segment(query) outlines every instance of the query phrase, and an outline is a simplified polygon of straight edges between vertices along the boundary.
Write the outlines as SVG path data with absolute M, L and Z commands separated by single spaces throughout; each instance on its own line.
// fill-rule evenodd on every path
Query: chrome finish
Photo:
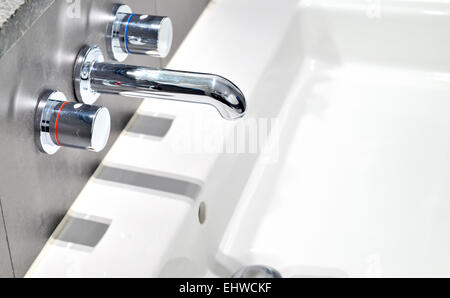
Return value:
M 173 35 L 173 28 L 171 20 L 167 17 L 133 14 L 131 8 L 126 5 L 118 5 L 113 8 L 113 13 L 115 20 L 109 25 L 107 34 L 108 46 L 111 56 L 116 60 L 120 62 L 124 61 L 129 54 L 147 55 L 164 58 L 169 54 L 172 45 Z
M 93 62 L 85 57 L 101 56 L 94 53 L 101 51 L 97 46 L 87 49 L 83 49 L 78 58 L 75 68 L 75 86 L 78 99 L 84 102 L 98 95 L 98 93 L 123 95 L 127 97 L 144 98 L 153 98 L 182 101 L 212 105 L 217 109 L 223 118 L 230 120 L 243 117 L 246 111 L 246 101 L 243 94 L 236 85 L 224 78 L 216 75 L 151 68 L 127 65 L 104 63 L 101 59 L 97 62 Z
M 53 116 L 51 112 L 55 110 L 57 105 L 68 100 L 62 92 L 52 91 L 47 92 L 40 98 L 36 112 L 35 123 L 37 133 L 36 136 L 36 142 L 40 151 L 47 154 L 52 155 L 59 151 L 60 147 L 54 142 L 52 137 L 50 125 L 52 116 Z
M 122 25 L 125 20 L 126 16 L 132 13 L 131 8 L 127 5 L 115 5 L 113 8 L 113 14 L 115 18 L 113 22 L 108 25 L 107 34 L 107 42 L 108 54 L 115 60 L 121 62 L 125 60 L 129 56 L 124 46 L 123 47 L 124 41 L 123 36 L 120 35 Z
M 95 103 L 100 96 L 100 94 L 91 88 L 90 74 L 92 70 L 94 63 L 104 61 L 104 57 L 101 50 L 97 47 L 85 47 L 80 53 L 77 58 L 75 65 L 74 74 L 74 81 L 75 91 L 76 97 L 86 104 L 91 104 Z
M 37 133 L 37 142 L 39 149 L 43 152 L 51 155 L 56 153 L 62 147 L 69 147 L 88 150 L 96 152 L 103 150 L 107 143 L 109 137 L 111 124 L 109 111 L 106 108 L 73 102 L 68 102 L 63 93 L 55 91 L 48 91 L 40 99 L 36 113 L 36 118 L 35 122 Z
M 234 278 L 282 278 L 281 274 L 276 270 L 267 266 L 255 265 L 253 266 L 248 266 L 241 269 L 232 276 Z

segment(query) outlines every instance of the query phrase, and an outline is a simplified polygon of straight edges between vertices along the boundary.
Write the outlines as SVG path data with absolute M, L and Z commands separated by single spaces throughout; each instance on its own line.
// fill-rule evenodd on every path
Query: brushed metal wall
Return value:
M 100 45 L 106 54 L 105 42 L 105 32 L 112 5 L 118 1 L 102 0 L 80 0 L 80 15 L 72 10 L 73 1 L 57 0 L 50 7 L 33 25 L 25 34 L 0 60 L 0 136 L 2 145 L 0 149 L 0 277 L 23 276 L 87 181 L 93 173 L 110 147 L 100 154 L 63 148 L 55 156 L 48 156 L 39 152 L 34 142 L 34 113 L 39 95 L 47 89 L 57 89 L 64 92 L 68 97 L 73 98 L 72 71 L 75 58 L 79 50 L 85 45 Z M 174 19 L 175 31 L 175 46 L 179 44 L 208 2 L 208 0 L 123 0 L 119 2 L 130 5 L 136 13 L 143 13 L 169 15 Z M 113 121 L 111 138 L 109 144 L 111 146 L 139 105 L 141 101 L 111 96 L 103 96 L 97 104 L 107 106 L 110 110 Z M 126 63 L 158 67 L 168 61 L 148 57 L 130 56 Z M 189 9 L 182 9 L 188 5 Z

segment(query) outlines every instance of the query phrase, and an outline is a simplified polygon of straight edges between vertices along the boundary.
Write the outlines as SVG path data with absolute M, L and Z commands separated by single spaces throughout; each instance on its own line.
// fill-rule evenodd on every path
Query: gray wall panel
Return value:
M 14 277 L 13 269 L 11 263 L 9 251 L 6 232 L 3 218 L 2 205 L 2 200 L 0 197 L 0 278 L 7 278 Z

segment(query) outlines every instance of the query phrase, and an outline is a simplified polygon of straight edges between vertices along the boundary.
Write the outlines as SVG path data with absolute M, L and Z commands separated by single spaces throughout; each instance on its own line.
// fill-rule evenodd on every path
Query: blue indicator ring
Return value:
M 129 24 L 131 20 L 131 18 L 136 14 L 132 13 L 129 17 L 126 25 L 125 32 L 125 38 L 124 36 L 125 42 L 125 46 L 127 53 L 130 53 L 128 46 L 128 30 Z

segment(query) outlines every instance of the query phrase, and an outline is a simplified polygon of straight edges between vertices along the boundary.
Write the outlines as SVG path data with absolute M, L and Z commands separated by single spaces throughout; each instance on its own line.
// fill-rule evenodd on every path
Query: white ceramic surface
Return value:
M 211 3 L 171 62 L 168 68 L 221 74 L 236 83 L 248 97 L 248 118 L 235 122 L 223 121 L 212 107 L 147 99 L 137 114 L 173 115 L 175 120 L 167 136 L 159 141 L 124 132 L 104 161 L 105 165 L 167 173 L 200 181 L 204 188 L 196 200 L 169 196 L 91 179 L 69 212 L 111 219 L 111 225 L 99 244 L 91 252 L 64 246 L 51 239 L 28 273 L 29 277 L 64 276 L 130 276 L 147 277 L 170 276 L 229 276 L 244 265 L 264 264 L 276 268 L 286 277 L 317 276 L 321 277 L 370 276 L 450 276 L 450 137 L 450 57 L 450 1 L 407 0 L 403 1 L 319 0 L 246 0 L 216 0 Z M 263 154 L 238 154 L 194 153 L 188 142 L 179 141 L 186 137 L 195 144 L 212 140 L 219 130 L 229 133 L 244 120 L 276 117 L 278 134 L 270 135 L 278 146 L 277 153 L 269 163 Z M 201 202 L 206 202 L 206 222 L 202 226 L 198 220 L 198 208 Z

